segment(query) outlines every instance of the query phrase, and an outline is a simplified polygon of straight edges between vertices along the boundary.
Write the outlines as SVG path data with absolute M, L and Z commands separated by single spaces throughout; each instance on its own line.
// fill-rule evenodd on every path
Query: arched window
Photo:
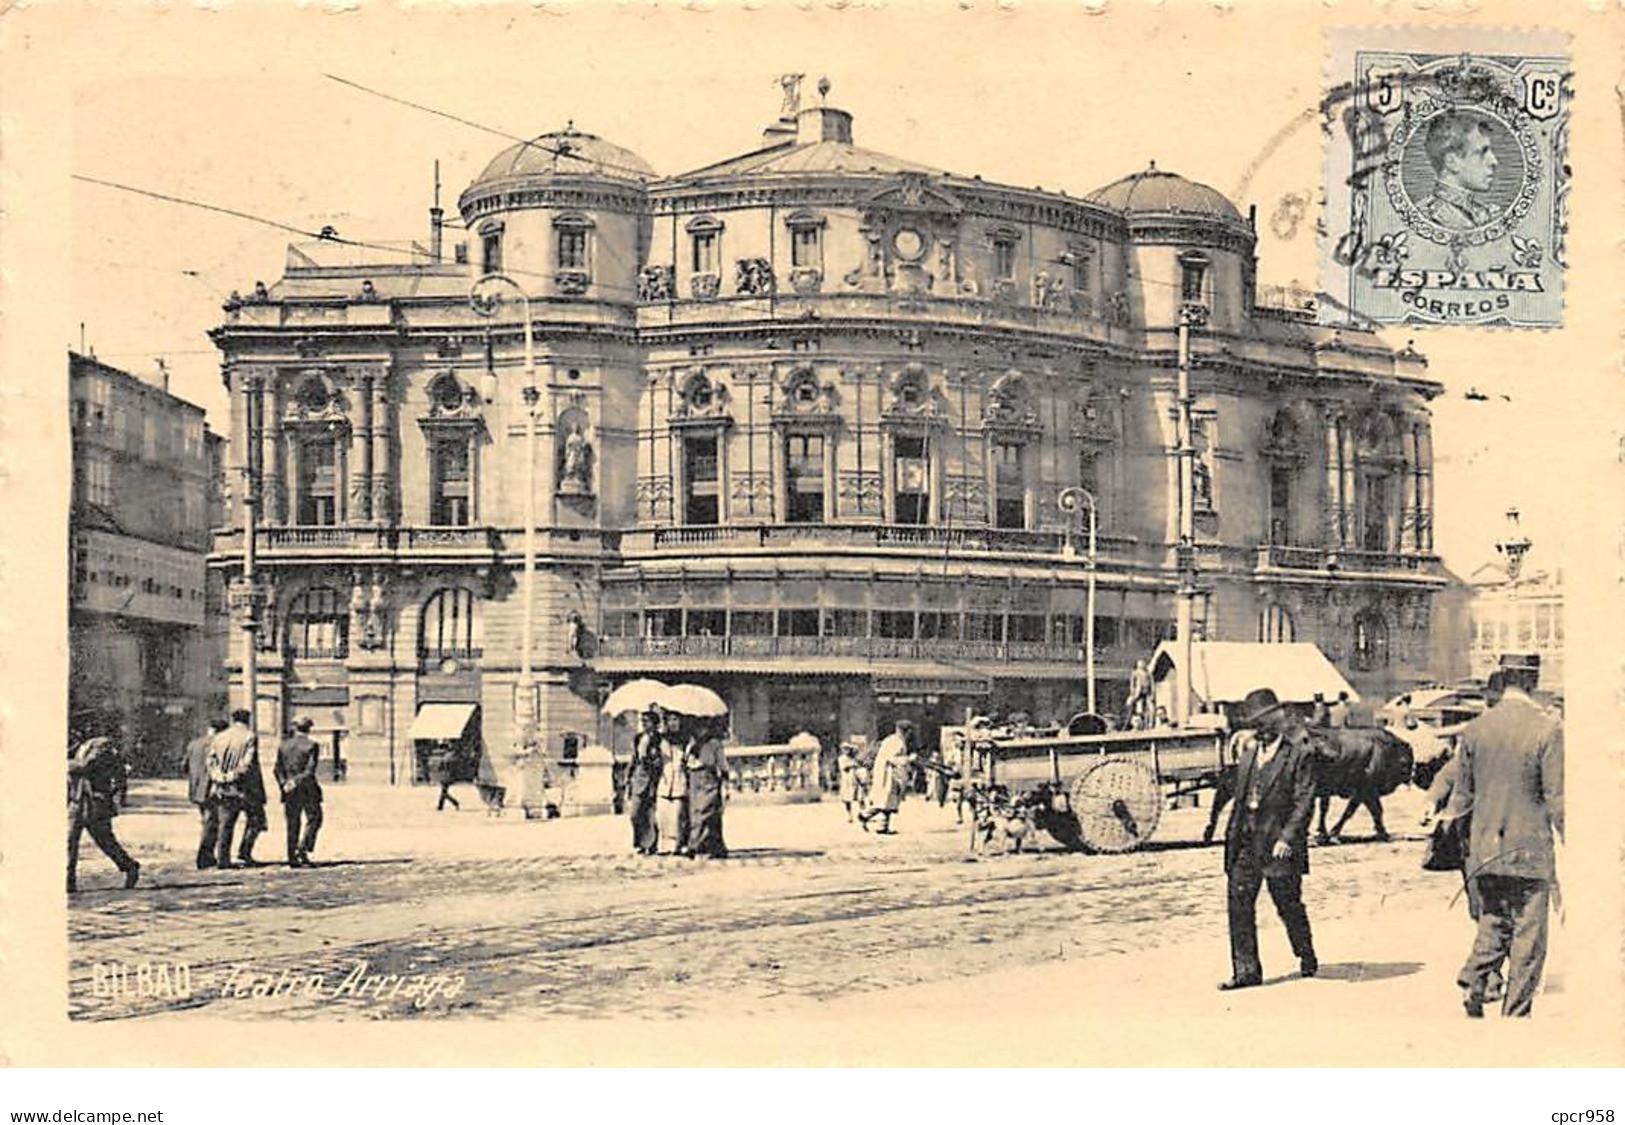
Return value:
M 1260 613 L 1258 640 L 1262 643 L 1292 643 L 1295 639 L 1295 624 L 1289 611 L 1281 606 L 1271 604 Z
M 481 656 L 481 640 L 477 600 L 471 591 L 461 588 L 444 588 L 431 595 L 424 604 L 420 622 L 418 650 L 421 662 L 429 667 L 435 667 L 447 660 L 470 660 Z
M 1389 660 L 1389 640 L 1388 627 L 1384 616 L 1378 609 L 1370 608 L 1359 613 L 1354 620 L 1353 660 L 1357 670 L 1370 671 L 1387 667 Z
M 348 653 L 348 636 L 349 614 L 347 601 L 336 588 L 317 585 L 302 592 L 291 601 L 287 615 L 286 652 L 293 659 L 344 659 Z

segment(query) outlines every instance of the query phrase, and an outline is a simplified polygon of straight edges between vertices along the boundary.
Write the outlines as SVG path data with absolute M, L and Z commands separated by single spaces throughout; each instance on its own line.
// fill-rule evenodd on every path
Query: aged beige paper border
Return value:
M 1620 764 L 1621 694 L 1621 501 L 1618 303 L 1621 161 L 1620 12 L 1597 5 L 1314 4 L 1248 0 L 1213 6 L 1181 1 L 1163 4 L 693 5 L 545 4 L 294 9 L 284 5 L 13 7 L 0 18 L 0 348 L 0 605 L 0 1012 L 0 1063 L 15 1065 L 710 1065 L 917 1064 L 921 1042 L 934 1064 L 981 1065 L 1616 1065 L 1622 1061 Z M 934 101 L 1001 78 L 1033 90 L 1026 121 L 966 120 L 965 129 L 1004 130 L 1010 145 L 1090 142 L 1049 135 L 1042 70 L 1107 65 L 1121 75 L 1122 103 L 1099 107 L 1102 120 L 1141 113 L 1148 151 L 1169 120 L 1138 94 L 1176 76 L 1186 61 L 1250 52 L 1262 79 L 1292 83 L 1307 111 L 1319 99 L 1326 25 L 1516 26 L 1536 20 L 1571 32 L 1580 94 L 1573 111 L 1574 188 L 1565 328 L 1533 336 L 1487 333 L 1460 352 L 1468 364 L 1522 366 L 1521 386 L 1551 392 L 1538 409 L 1550 480 L 1568 527 L 1569 928 L 1571 1019 L 1468 1029 L 1453 1009 L 1414 1023 L 1361 1026 L 1318 1011 L 1285 1024 L 1181 1019 L 1179 1012 L 1134 1011 L 1130 995 L 1109 1015 L 1020 1005 L 972 1026 L 899 1019 L 836 1027 L 826 1019 L 707 1022 L 655 1037 L 625 1023 L 274 1023 L 232 1021 L 75 1025 L 66 1020 L 60 752 L 66 685 L 65 552 L 69 465 L 62 355 L 70 287 L 63 255 L 73 220 L 63 205 L 72 156 L 66 132 L 77 88 L 119 73 L 184 68 L 240 77 L 244 135 L 207 138 L 223 159 L 251 159 L 255 115 L 290 112 L 276 100 L 275 75 L 358 51 L 398 49 L 411 66 L 460 69 L 475 83 L 485 68 L 527 64 L 526 44 L 570 42 L 587 51 L 646 52 L 649 67 L 691 67 L 702 98 L 705 67 L 773 69 L 837 42 L 816 64 L 831 70 L 894 67 L 899 52 L 933 54 L 939 85 L 898 87 L 896 113 L 931 114 Z M 494 46 L 482 59 L 435 49 L 436 34 L 461 43 L 474 27 Z M 1241 128 L 1255 112 L 1243 90 L 1218 90 Z M 1112 151 L 1098 179 L 1119 173 L 1126 154 Z M 1302 170 L 1303 187 L 1318 183 L 1319 168 Z

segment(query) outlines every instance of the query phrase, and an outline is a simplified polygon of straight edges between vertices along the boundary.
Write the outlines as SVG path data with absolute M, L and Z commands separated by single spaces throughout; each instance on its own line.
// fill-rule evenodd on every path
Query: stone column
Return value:
M 299 504 L 301 496 L 300 489 L 303 455 L 302 442 L 293 434 L 286 443 L 288 467 L 289 490 L 289 502 L 287 508 L 287 523 L 294 524 L 300 522 Z
M 352 444 L 355 450 L 355 460 L 359 467 L 357 486 L 354 490 L 357 500 L 356 509 L 352 514 L 356 521 L 371 523 L 376 520 L 372 490 L 374 471 L 373 427 L 373 374 L 364 371 L 358 381 L 358 423 L 352 434 Z
M 272 372 L 267 372 L 263 424 L 263 461 L 264 481 L 262 515 L 266 523 L 279 524 L 288 522 L 287 498 L 291 490 L 286 474 L 284 438 L 282 427 L 283 399 L 281 380 Z
M 1357 548 L 1361 540 L 1359 495 L 1356 468 L 1355 441 L 1351 420 L 1345 417 L 1341 427 L 1341 445 L 1342 491 L 1341 508 L 1343 532 L 1342 539 L 1343 546 Z
M 894 433 L 889 429 L 883 429 L 881 439 L 880 464 L 882 491 L 882 503 L 881 522 L 890 524 L 894 518 L 896 497 L 894 455 Z
M 1400 490 L 1398 551 L 1405 552 L 1420 549 L 1420 507 L 1414 486 L 1418 466 L 1417 439 L 1416 431 L 1407 418 L 1401 436 L 1402 462 Z
M 1326 450 L 1326 497 L 1324 509 L 1326 516 L 1326 547 L 1335 548 L 1342 546 L 1345 521 L 1343 512 L 1341 420 L 1334 410 L 1328 409 L 1325 414 Z
M 1424 420 L 1420 426 L 1418 436 L 1418 455 L 1419 479 L 1418 483 L 1419 503 L 1419 527 L 1418 546 L 1421 551 L 1431 552 L 1434 548 L 1434 536 L 1433 450 L 1430 423 Z
M 371 380 L 372 404 L 370 418 L 372 452 L 371 457 L 370 503 L 371 519 L 378 523 L 394 523 L 398 518 L 398 510 L 391 501 L 390 452 L 394 422 L 389 403 L 389 366 L 385 365 L 373 372 Z

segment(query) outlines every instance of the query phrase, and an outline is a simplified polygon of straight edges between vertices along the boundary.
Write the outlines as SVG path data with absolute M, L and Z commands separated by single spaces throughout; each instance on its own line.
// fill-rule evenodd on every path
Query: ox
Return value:
M 1414 757 L 1409 743 L 1383 728 L 1328 728 L 1307 727 L 1314 750 L 1314 772 L 1319 809 L 1316 843 L 1338 842 L 1341 832 L 1358 807 L 1363 806 L 1370 811 L 1379 840 L 1390 839 L 1384 823 L 1381 799 L 1413 779 Z M 1236 764 L 1228 765 L 1218 779 L 1213 807 L 1203 835 L 1204 843 L 1211 843 L 1222 809 L 1233 799 Z M 1346 798 L 1347 806 L 1329 833 L 1325 824 L 1333 797 Z

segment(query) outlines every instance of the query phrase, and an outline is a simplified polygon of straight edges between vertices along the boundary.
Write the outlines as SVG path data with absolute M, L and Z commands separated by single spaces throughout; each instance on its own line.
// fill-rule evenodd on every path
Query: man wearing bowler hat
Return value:
M 1301 878 L 1308 870 L 1307 831 L 1314 799 L 1313 752 L 1307 734 L 1267 687 L 1249 693 L 1232 721 L 1239 729 L 1230 741 L 1230 755 L 1236 762 L 1235 801 L 1226 833 L 1225 857 L 1228 891 L 1228 917 L 1233 976 L 1218 987 L 1225 991 L 1260 985 L 1263 975 L 1257 947 L 1256 902 L 1261 885 L 1267 885 L 1305 978 L 1319 971 L 1308 919 L 1301 897 Z

